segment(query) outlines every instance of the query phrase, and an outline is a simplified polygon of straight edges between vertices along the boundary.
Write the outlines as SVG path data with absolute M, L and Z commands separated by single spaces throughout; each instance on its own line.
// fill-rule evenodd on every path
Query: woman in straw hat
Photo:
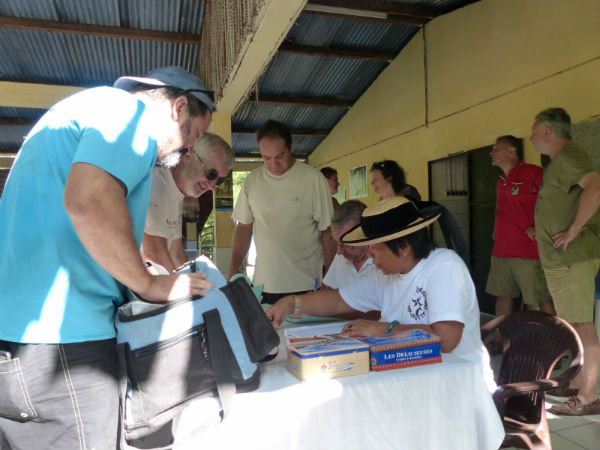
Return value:
M 342 244 L 350 246 L 369 246 L 369 255 L 379 270 L 338 290 L 325 290 L 300 295 L 284 297 L 266 311 L 274 326 L 279 326 L 285 317 L 295 314 L 328 316 L 360 311 L 381 310 L 381 321 L 357 320 L 345 326 L 341 334 L 352 336 L 373 336 L 416 329 L 420 329 L 439 336 L 443 352 L 450 352 L 474 362 L 480 367 L 490 390 L 496 389 L 489 363 L 489 356 L 480 338 L 479 319 L 480 314 L 474 286 L 466 266 L 454 251 L 446 249 L 437 249 L 429 237 L 427 227 L 439 217 L 439 213 L 432 215 L 423 215 L 413 203 L 400 195 L 379 202 L 365 209 L 362 215 L 360 224 L 342 237 Z

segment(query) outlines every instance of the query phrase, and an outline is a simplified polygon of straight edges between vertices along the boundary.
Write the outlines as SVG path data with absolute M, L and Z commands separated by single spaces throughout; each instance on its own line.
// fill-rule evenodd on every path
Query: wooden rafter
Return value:
M 0 126 L 18 126 L 31 127 L 35 125 L 36 121 L 37 120 L 10 117 L 0 117 Z M 300 136 L 327 136 L 330 130 L 319 129 L 292 129 L 290 134 Z M 255 134 L 258 129 L 235 127 L 231 129 L 233 134 Z
M 36 120 L 19 118 L 7 117 L 0 117 L 0 126 L 33 126 L 36 122 Z
M 293 44 L 291 43 L 284 43 L 279 47 L 278 52 L 283 53 L 289 53 L 316 56 L 322 56 L 339 58 L 356 59 L 383 62 L 389 62 L 395 58 L 397 54 L 386 52 L 381 52 L 356 49 L 330 48 L 314 46 Z
M 306 4 L 313 5 L 318 5 L 339 8 L 353 9 L 353 10 L 377 12 L 395 15 L 401 15 L 411 17 L 417 17 L 430 19 L 436 17 L 440 14 L 440 10 L 435 8 L 409 4 L 394 3 L 370 0 L 309 0 Z
M 296 96 L 282 96 L 266 94 L 259 94 L 257 97 L 256 93 L 252 93 L 247 101 L 251 102 L 264 103 L 283 104 L 309 106 L 332 107 L 351 108 L 354 102 L 350 101 L 333 98 L 314 97 Z
M 361 20 L 374 21 L 407 25 L 412 26 L 420 26 L 426 23 L 432 18 L 440 14 L 437 9 L 413 5 L 390 3 L 368 0 L 310 0 L 305 8 L 304 12 L 308 13 L 350 18 Z
M 246 159 L 249 160 L 254 160 L 257 162 L 262 162 L 262 156 L 260 152 L 240 152 L 242 153 L 235 152 L 236 156 L 236 161 L 240 160 L 242 161 Z M 293 152 L 293 157 L 298 160 L 307 160 L 309 155 L 305 153 L 299 153 Z M 235 147 L 233 150 L 235 151 Z
M 14 153 L 15 154 L 19 151 L 20 147 L 16 146 L 7 146 L 5 147 L 0 147 L 0 154 L 10 154 Z
M 200 44 L 200 35 L 185 33 L 158 31 L 126 28 L 88 24 L 80 24 L 45 20 L 21 18 L 6 16 L 0 16 L 0 27 L 5 28 L 24 29 L 29 30 L 60 33 L 65 33 L 127 39 L 145 40 L 189 44 Z
M 292 129 L 290 131 L 292 135 L 297 136 L 325 136 L 329 134 L 329 130 L 305 129 Z M 233 127 L 232 130 L 232 134 L 256 134 L 257 129 L 247 128 L 237 128 Z

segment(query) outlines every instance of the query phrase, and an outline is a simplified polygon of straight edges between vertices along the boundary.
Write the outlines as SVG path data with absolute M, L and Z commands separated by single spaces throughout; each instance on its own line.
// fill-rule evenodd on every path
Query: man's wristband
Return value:
M 298 295 L 294 295 L 294 313 L 292 314 L 296 315 L 299 314 L 301 301 L 300 303 L 300 298 Z
M 396 320 L 393 320 L 388 326 L 386 332 L 387 334 L 391 333 L 394 327 L 400 323 Z

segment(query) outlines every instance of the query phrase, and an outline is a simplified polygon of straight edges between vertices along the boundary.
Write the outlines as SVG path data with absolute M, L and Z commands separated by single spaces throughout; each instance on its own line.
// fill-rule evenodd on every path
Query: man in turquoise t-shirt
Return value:
M 198 78 L 177 67 L 163 67 L 150 72 L 146 78 L 121 77 L 113 86 L 85 90 L 61 101 L 48 110 L 26 137 L 7 180 L 0 204 L 0 311 L 0 355 L 5 357 L 0 384 L 0 447 L 5 448 L 115 448 L 117 444 L 118 407 L 117 364 L 113 319 L 116 307 L 123 303 L 127 287 L 149 301 L 162 302 L 194 294 L 202 295 L 209 285 L 200 274 L 153 276 L 146 270 L 139 251 L 149 199 L 152 169 L 155 163 L 173 165 L 182 151 L 202 135 L 210 123 L 213 106 L 211 98 Z
M 571 141 L 570 130 L 571 124 L 570 117 L 563 108 L 549 108 L 537 114 L 532 130 L 531 140 L 537 152 L 550 156 L 552 162 L 545 168 L 542 185 L 535 208 L 535 226 L 540 258 L 557 314 L 573 326 L 581 339 L 584 351 L 583 369 L 570 385 L 573 391 L 567 402 L 555 405 L 551 409 L 552 413 L 568 415 L 600 414 L 600 401 L 596 392 L 600 354 L 600 346 L 594 323 L 594 281 L 600 265 L 600 175 L 595 169 L 590 159 L 582 149 Z

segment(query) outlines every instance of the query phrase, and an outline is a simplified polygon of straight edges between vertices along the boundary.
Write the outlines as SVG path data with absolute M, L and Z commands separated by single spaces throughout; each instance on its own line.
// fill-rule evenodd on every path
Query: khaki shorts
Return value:
M 543 301 L 548 301 L 552 299 L 546 283 L 543 269 L 539 260 L 535 260 L 516 258 L 500 258 L 491 256 L 491 265 L 486 287 L 486 292 L 494 296 L 499 297 L 517 298 L 521 294 L 525 305 L 534 306 L 539 310 L 539 303 Z
M 552 295 L 557 315 L 571 323 L 580 323 L 593 322 L 595 285 L 595 278 L 600 267 L 600 258 L 576 263 L 566 266 L 562 266 L 554 268 L 544 268 L 545 273 L 549 289 Z

